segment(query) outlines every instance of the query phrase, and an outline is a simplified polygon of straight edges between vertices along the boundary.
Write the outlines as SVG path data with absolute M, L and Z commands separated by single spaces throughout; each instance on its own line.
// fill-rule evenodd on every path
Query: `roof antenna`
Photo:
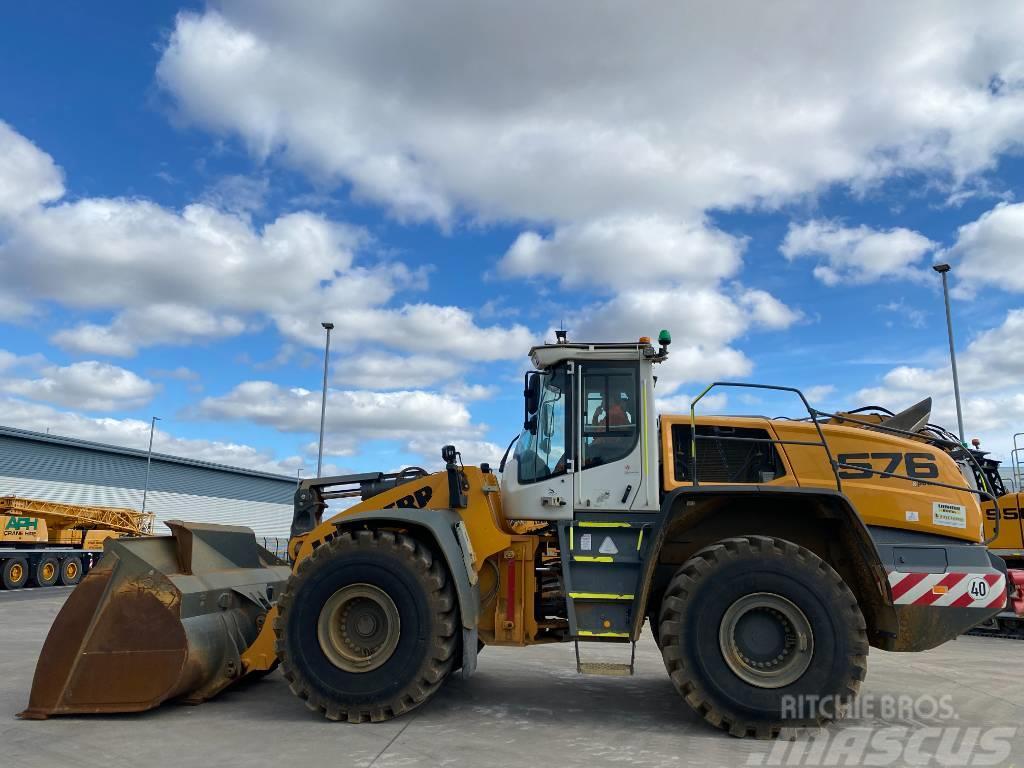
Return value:
M 567 331 L 564 327 L 564 317 L 560 323 L 560 328 L 555 331 L 556 339 L 557 344 L 567 344 Z

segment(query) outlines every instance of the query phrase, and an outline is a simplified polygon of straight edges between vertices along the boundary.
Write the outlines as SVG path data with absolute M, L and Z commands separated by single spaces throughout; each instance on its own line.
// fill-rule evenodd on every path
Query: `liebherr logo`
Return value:
M 402 497 L 392 503 L 384 506 L 386 508 L 424 508 L 432 497 L 432 487 L 428 485 L 420 488 L 408 495 Z

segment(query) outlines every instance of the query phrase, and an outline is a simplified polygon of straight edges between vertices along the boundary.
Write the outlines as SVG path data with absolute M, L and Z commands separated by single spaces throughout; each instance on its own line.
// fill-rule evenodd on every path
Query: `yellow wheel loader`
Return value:
M 71 595 L 53 625 L 38 663 L 26 719 L 73 713 L 140 711 L 170 700 L 200 702 L 240 679 L 280 668 L 296 697 L 331 720 L 383 721 L 423 705 L 453 673 L 472 675 L 480 647 L 573 642 L 579 673 L 630 674 L 642 626 L 649 621 L 670 678 L 684 700 L 709 722 L 737 736 L 770 737 L 786 726 L 811 725 L 842 713 L 864 679 L 869 645 L 893 651 L 924 651 L 949 640 L 1007 606 L 1008 571 L 985 547 L 980 491 L 968 484 L 953 455 L 959 445 L 927 430 L 927 403 L 892 417 L 821 414 L 802 399 L 809 415 L 804 420 L 695 416 L 656 416 L 654 366 L 667 358 L 670 336 L 662 331 L 656 348 L 647 337 L 631 343 L 569 343 L 564 336 L 529 351 L 535 369 L 524 377 L 524 430 L 495 473 L 489 465 L 464 466 L 454 446 L 443 447 L 444 472 L 417 469 L 304 480 L 296 491 L 288 566 L 260 548 L 246 529 L 174 522 L 171 536 L 107 542 L 106 556 Z M 595 649 L 622 655 L 618 664 L 593 661 Z M 328 504 L 342 498 L 358 503 L 328 517 Z
M 1022 495 L 1019 491 L 1019 474 L 1015 471 L 1018 490 L 1008 490 L 999 471 L 1000 462 L 989 457 L 987 453 L 980 450 L 980 443 L 975 439 L 972 453 L 980 470 L 974 476 L 978 487 L 986 488 L 996 499 L 983 502 L 983 510 L 990 551 L 1005 561 L 1015 582 L 1016 591 L 1011 593 L 1011 601 L 1006 610 L 978 626 L 972 634 L 993 635 L 1024 640 L 1024 518 L 1022 514 Z M 1015 447 L 1013 454 L 1015 460 L 1019 449 Z

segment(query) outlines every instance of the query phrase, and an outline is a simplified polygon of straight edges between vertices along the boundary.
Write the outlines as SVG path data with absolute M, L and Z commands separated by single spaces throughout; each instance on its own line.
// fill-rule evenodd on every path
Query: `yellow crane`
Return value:
M 75 585 L 100 557 L 104 540 L 111 537 L 148 535 L 152 533 L 154 516 L 125 508 L 80 505 L 12 496 L 0 497 L 0 585 L 5 589 L 18 589 L 29 584 L 36 586 Z

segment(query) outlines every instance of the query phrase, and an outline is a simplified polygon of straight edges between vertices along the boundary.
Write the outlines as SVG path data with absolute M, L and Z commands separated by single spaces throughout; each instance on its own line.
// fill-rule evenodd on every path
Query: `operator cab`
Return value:
M 655 510 L 659 505 L 657 442 L 653 364 L 665 360 L 671 338 L 666 330 L 659 335 L 659 348 L 655 348 L 648 337 L 629 343 L 569 343 L 560 331 L 557 343 L 532 347 L 529 355 L 535 368 L 524 377 L 524 425 L 513 455 L 502 470 L 502 507 L 507 519 L 552 520 L 572 519 L 576 510 Z

